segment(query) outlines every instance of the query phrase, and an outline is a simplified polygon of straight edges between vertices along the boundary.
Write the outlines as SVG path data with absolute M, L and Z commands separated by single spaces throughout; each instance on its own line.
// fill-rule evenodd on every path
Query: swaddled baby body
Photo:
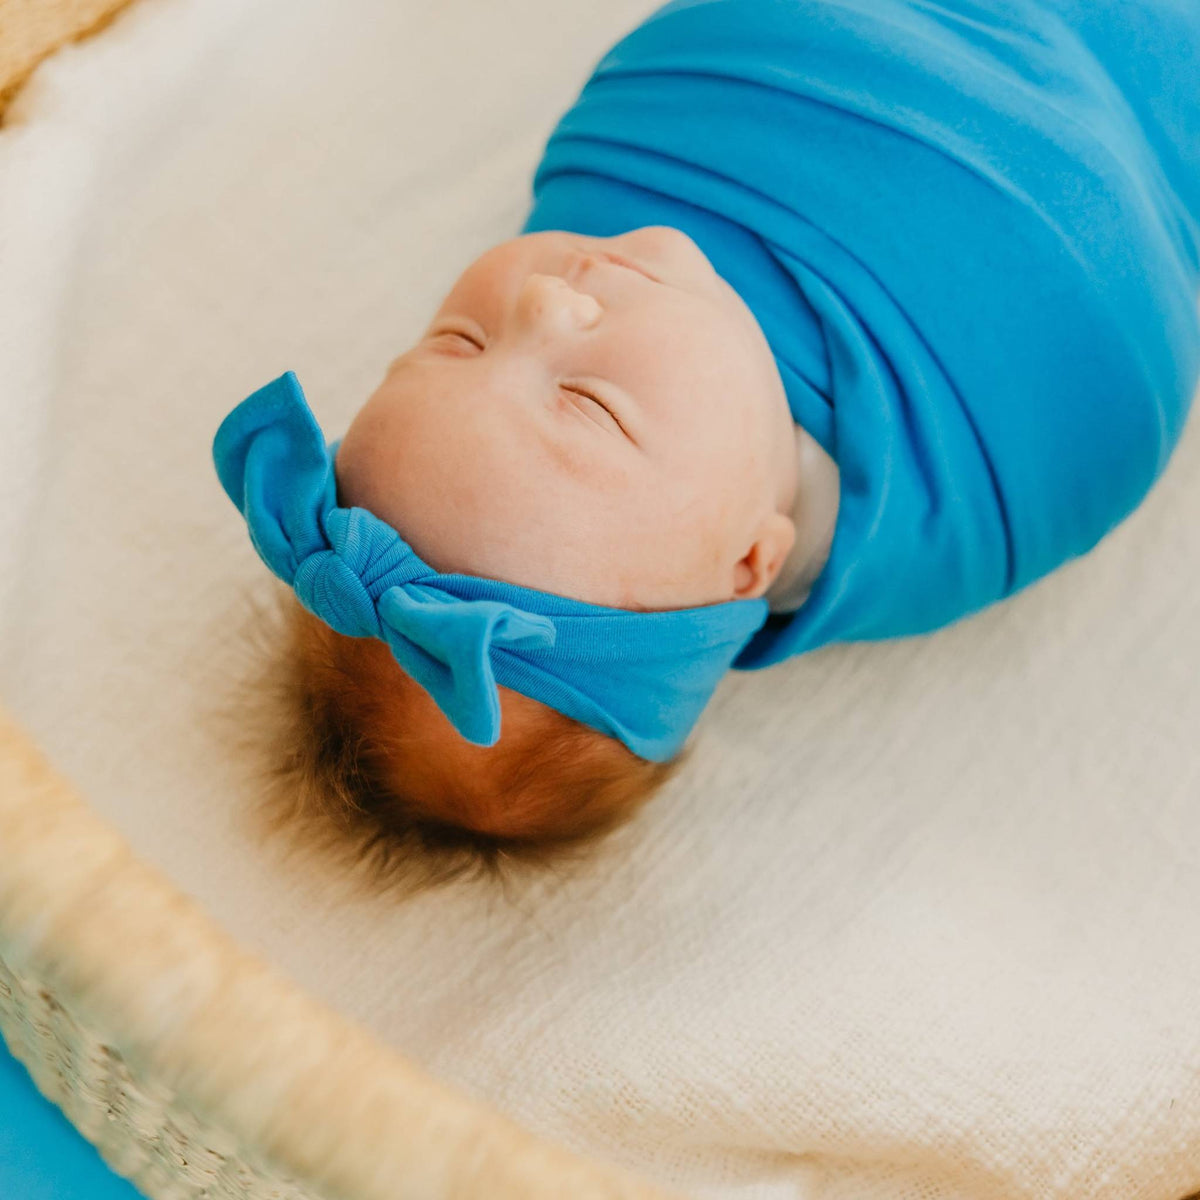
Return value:
M 533 182 L 534 202 L 521 235 L 487 251 L 463 272 L 419 341 L 394 362 L 326 462 L 320 439 L 292 457 L 311 471 L 309 492 L 270 505 L 271 486 L 286 492 L 285 456 L 252 447 L 275 423 L 317 437 L 301 398 L 264 391 L 217 441 L 218 467 L 267 564 L 296 588 L 292 737 L 309 747 L 289 777 L 365 813 L 392 839 L 492 855 L 577 843 L 625 818 L 661 782 L 724 669 L 761 667 L 831 642 L 904 636 L 934 629 L 1009 595 L 1094 545 L 1144 498 L 1177 443 L 1199 372 L 1200 14 L 1165 0 L 1141 6 L 966 0 L 932 10 L 911 0 L 674 0 L 605 55 L 550 138 Z M 374 514 L 351 537 L 347 510 Z

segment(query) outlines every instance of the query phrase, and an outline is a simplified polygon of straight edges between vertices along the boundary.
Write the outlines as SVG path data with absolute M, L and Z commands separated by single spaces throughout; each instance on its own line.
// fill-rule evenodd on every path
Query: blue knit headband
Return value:
M 302 605 L 340 634 L 385 640 L 400 666 L 427 691 L 462 736 L 475 744 L 493 745 L 501 735 L 498 682 L 619 740 L 643 759 L 663 761 L 676 755 L 732 660 L 767 617 L 767 601 L 759 598 L 679 610 L 644 612 L 599 606 L 482 577 L 439 573 L 424 562 L 394 529 L 362 508 L 338 506 L 332 453 L 293 374 L 289 371 L 240 403 L 223 421 L 214 438 L 213 458 L 222 487 L 246 520 L 252 544 L 271 571 L 293 588 Z

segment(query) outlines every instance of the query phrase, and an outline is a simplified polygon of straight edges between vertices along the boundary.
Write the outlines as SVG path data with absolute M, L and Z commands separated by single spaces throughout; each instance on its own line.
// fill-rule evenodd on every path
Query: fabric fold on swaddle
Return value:
M 1200 370 L 1200 211 L 1200 109 L 1194 93 L 1122 95 L 1113 73 L 1130 89 L 1166 25 L 1153 22 L 1154 4 L 1121 7 L 1122 36 L 1096 50 L 1067 20 L 1070 5 L 1011 0 L 930 6 L 906 0 L 673 0 L 606 53 L 547 141 L 524 231 L 563 229 L 602 237 L 657 223 L 688 232 L 754 311 L 774 351 L 794 416 L 839 462 L 842 504 L 829 560 L 800 609 L 770 617 L 733 664 L 757 668 L 830 642 L 903 636 L 935 629 L 1016 591 L 1093 545 L 1138 504 L 1161 472 L 1179 437 Z

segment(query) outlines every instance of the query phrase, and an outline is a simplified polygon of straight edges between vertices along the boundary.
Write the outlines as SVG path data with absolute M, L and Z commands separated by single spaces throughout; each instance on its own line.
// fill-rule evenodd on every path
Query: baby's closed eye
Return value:
M 595 395 L 585 390 L 574 386 L 560 385 L 561 390 L 586 402 L 582 405 L 575 402 L 580 411 L 591 420 L 607 428 L 612 429 L 624 436 L 630 436 L 611 408 Z
M 559 384 L 559 389 L 571 396 L 574 408 L 594 423 L 626 438 L 633 444 L 637 443 L 610 403 L 606 402 L 597 390 L 585 388 L 573 382 Z M 476 336 L 455 326 L 434 331 L 430 336 L 431 340 L 442 341 L 447 345 L 468 346 L 482 353 L 486 351 L 486 345 Z
M 447 329 L 436 332 L 430 336 L 435 339 L 449 337 L 459 339 L 464 342 L 481 351 L 485 348 L 482 344 L 472 336 L 458 329 Z

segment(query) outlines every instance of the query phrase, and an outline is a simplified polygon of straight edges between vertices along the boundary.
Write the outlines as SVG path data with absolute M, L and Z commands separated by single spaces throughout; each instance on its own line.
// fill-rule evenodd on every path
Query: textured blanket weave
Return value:
M 248 597 L 271 584 L 213 477 L 207 447 L 228 401 L 294 366 L 333 429 L 343 425 L 469 260 L 521 227 L 545 139 L 603 53 L 654 7 L 635 1 L 399 4 L 386 0 L 140 0 L 102 37 L 45 63 L 0 132 L 0 695 L 107 818 L 250 947 L 416 1060 L 541 1132 L 711 1200 L 1177 1200 L 1200 1187 L 1200 941 L 1193 851 L 1200 839 L 1200 525 L 1200 434 L 1191 426 L 1148 501 L 1094 551 L 1000 605 L 927 638 L 827 648 L 770 669 L 727 678 L 699 725 L 697 753 L 677 781 L 590 865 L 499 896 L 468 883 L 405 905 L 348 899 L 307 864 L 287 864 L 247 838 L 245 769 L 208 718 L 245 658 L 235 632 Z M 1174 87 L 1194 65 L 1169 30 L 1156 69 Z

